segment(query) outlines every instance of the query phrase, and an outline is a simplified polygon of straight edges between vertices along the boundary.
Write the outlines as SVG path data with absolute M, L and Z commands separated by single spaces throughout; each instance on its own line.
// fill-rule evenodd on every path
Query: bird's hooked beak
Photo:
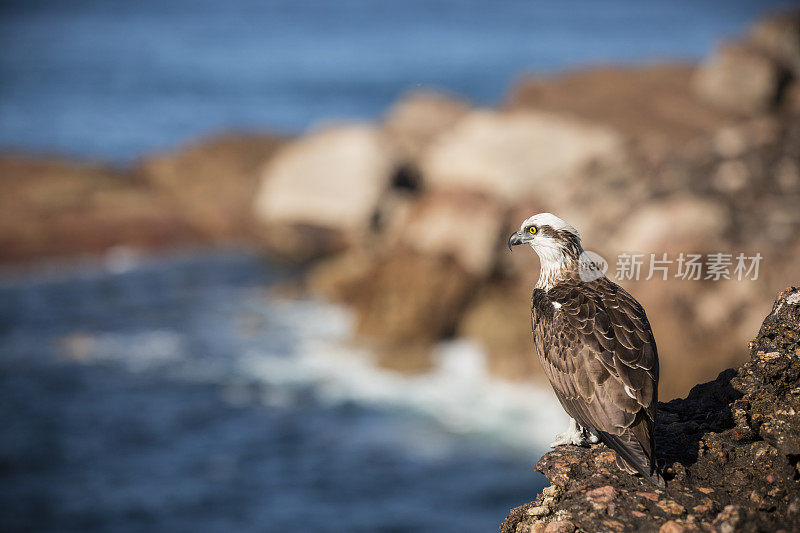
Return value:
M 523 235 L 521 230 L 518 230 L 510 235 L 508 240 L 508 244 L 509 250 L 512 250 L 512 246 L 519 245 L 524 243 Z

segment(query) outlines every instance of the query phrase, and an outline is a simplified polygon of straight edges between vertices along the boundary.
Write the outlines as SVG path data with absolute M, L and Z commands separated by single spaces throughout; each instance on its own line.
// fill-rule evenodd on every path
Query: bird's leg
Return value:
M 590 444 L 595 444 L 600 442 L 597 432 L 593 429 L 585 427 L 581 427 L 581 429 L 587 442 Z
M 564 432 L 557 435 L 555 439 L 550 445 L 551 449 L 560 445 L 567 444 L 572 444 L 580 446 L 584 446 L 588 443 L 587 439 L 584 435 L 584 429 L 580 427 L 574 419 L 571 418 L 569 428 Z

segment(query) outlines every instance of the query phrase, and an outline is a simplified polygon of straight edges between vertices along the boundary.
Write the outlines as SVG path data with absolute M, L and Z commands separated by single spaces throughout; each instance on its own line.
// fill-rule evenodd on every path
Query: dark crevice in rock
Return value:
M 412 164 L 402 164 L 397 167 L 391 179 L 391 188 L 411 192 L 416 192 L 421 188 L 422 177 L 420 171 Z

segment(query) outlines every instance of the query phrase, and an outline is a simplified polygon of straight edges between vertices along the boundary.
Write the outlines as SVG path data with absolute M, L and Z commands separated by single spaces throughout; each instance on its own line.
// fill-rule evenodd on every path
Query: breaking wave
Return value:
M 346 309 L 316 301 L 276 300 L 255 289 L 242 289 L 242 294 L 202 320 L 206 341 L 188 338 L 185 332 L 167 329 L 87 335 L 74 334 L 61 338 L 61 344 L 69 358 L 81 362 L 102 362 L 122 365 L 131 372 L 156 372 L 176 380 L 219 384 L 223 400 L 232 404 L 259 402 L 275 407 L 288 406 L 312 398 L 323 405 L 336 406 L 351 404 L 430 418 L 450 433 L 487 440 L 526 453 L 542 453 L 557 430 L 565 426 L 568 420 L 550 391 L 536 385 L 504 382 L 489 376 L 484 349 L 474 342 L 463 340 L 445 342 L 434 347 L 432 368 L 424 373 L 403 374 L 376 366 L 370 351 L 352 345 L 352 318 Z

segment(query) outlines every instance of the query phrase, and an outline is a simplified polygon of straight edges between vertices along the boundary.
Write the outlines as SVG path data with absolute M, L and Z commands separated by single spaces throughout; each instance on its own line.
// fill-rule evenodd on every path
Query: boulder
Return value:
M 800 114 L 800 78 L 791 82 L 785 89 L 783 97 L 785 107 L 790 113 Z
M 736 158 L 779 141 L 781 136 L 780 123 L 772 116 L 760 116 L 753 119 L 720 127 L 713 134 L 711 140 L 713 149 L 718 156 L 724 158 Z
M 488 365 L 491 374 L 502 379 L 518 381 L 542 376 L 541 367 L 535 353 L 531 340 L 530 305 L 532 284 L 514 283 L 507 282 L 488 285 L 478 292 L 471 301 L 458 325 L 457 335 L 479 342 L 487 351 L 489 355 Z
M 735 118 L 734 113 L 708 104 L 696 97 L 692 88 L 695 66 L 684 63 L 658 63 L 633 67 L 607 66 L 576 69 L 555 75 L 522 77 L 512 86 L 506 105 L 513 109 L 532 109 L 576 117 L 611 128 L 632 141 L 632 148 L 653 164 L 658 165 L 675 149 L 702 138 L 719 125 Z
M 312 295 L 349 305 L 355 314 L 357 331 L 361 342 L 367 342 L 376 364 L 384 368 L 402 372 L 419 372 L 431 369 L 431 348 L 435 343 L 453 334 L 474 291 L 477 280 L 466 272 L 451 258 L 419 254 L 399 245 L 384 251 L 386 255 L 378 256 L 361 248 L 352 248 L 343 253 L 315 264 L 307 276 L 306 285 Z
M 36 259 L 103 253 L 119 246 L 150 250 L 204 242 L 204 237 L 183 216 L 173 200 L 128 173 L 98 165 L 47 158 L 8 155 L 0 157 L 0 185 L 3 191 L 0 195 L 0 263 L 28 262 Z
M 642 205 L 621 222 L 611 240 L 612 244 L 611 249 L 619 252 L 654 253 L 659 254 L 710 250 L 722 240 L 730 218 L 724 206 L 715 201 L 685 194 L 676 194 L 664 199 Z
M 283 147 L 267 164 L 262 171 L 260 186 L 254 202 L 255 215 L 265 226 L 300 225 L 325 228 L 346 233 L 359 233 L 368 228 L 381 196 L 388 187 L 398 164 L 396 153 L 388 139 L 378 128 L 365 125 L 348 125 L 328 128 L 307 135 Z
M 450 128 L 469 111 L 469 106 L 466 102 L 444 94 L 432 92 L 414 92 L 405 96 L 392 106 L 384 120 L 384 128 L 397 144 L 402 153 L 405 160 L 412 163 L 418 162 L 426 148 L 443 132 Z
M 563 193 L 569 180 L 593 165 L 616 165 L 624 159 L 624 143 L 621 137 L 611 129 L 550 113 L 525 110 L 500 112 L 483 110 L 471 112 L 449 130 L 438 137 L 422 158 L 421 168 L 425 184 L 435 189 L 468 189 L 496 197 L 503 202 L 510 203 L 526 197 L 552 196 Z
M 717 106 L 745 114 L 756 114 L 772 108 L 777 102 L 785 74 L 784 70 L 778 62 L 767 53 L 748 43 L 729 43 L 722 46 L 698 68 L 694 81 L 695 90 L 699 97 Z
M 749 38 L 752 42 L 778 59 L 796 76 L 800 76 L 800 12 L 796 11 L 792 13 L 784 13 L 767 16 L 756 23 L 750 31 Z
M 272 135 L 248 135 L 228 135 L 209 139 L 169 152 L 144 159 L 135 170 L 135 177 L 153 186 L 156 192 L 170 198 L 176 205 L 182 218 L 186 220 L 204 237 L 213 241 L 220 241 L 224 239 L 241 239 L 248 236 L 252 228 L 253 218 L 250 204 L 258 186 L 260 169 L 285 141 Z
M 375 266 L 375 257 L 367 253 L 361 248 L 354 248 L 342 253 L 323 259 L 310 267 L 305 280 L 305 284 L 310 294 L 314 297 L 341 303 L 346 303 L 352 300 L 358 283 L 367 278 Z
M 337 279 L 335 273 L 330 271 L 326 275 L 335 282 L 335 293 L 340 300 L 351 305 L 356 315 L 358 334 L 377 342 L 378 347 L 389 346 L 429 345 L 452 334 L 471 295 L 475 285 L 475 279 L 467 273 L 453 260 L 427 256 L 399 248 L 387 255 L 369 263 L 365 269 L 344 260 L 340 265 L 344 275 Z
M 468 272 L 479 277 L 489 276 L 495 264 L 498 250 L 502 249 L 503 211 L 496 202 L 484 196 L 466 193 L 452 193 L 435 192 L 424 195 L 412 205 L 409 213 L 405 215 L 406 222 L 399 232 L 399 243 L 422 254 L 442 257 L 449 256 Z

